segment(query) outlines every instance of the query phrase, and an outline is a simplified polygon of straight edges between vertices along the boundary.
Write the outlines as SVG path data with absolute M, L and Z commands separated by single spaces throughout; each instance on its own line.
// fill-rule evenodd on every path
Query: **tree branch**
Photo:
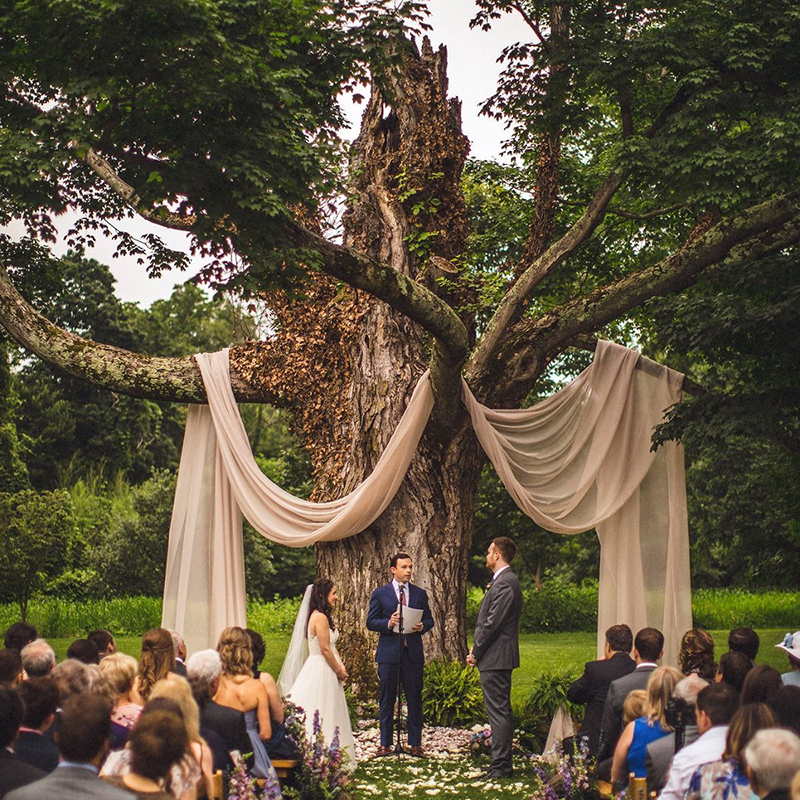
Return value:
M 108 162 L 93 149 L 89 147 L 83 155 L 73 148 L 76 157 L 84 163 L 134 211 L 140 216 L 148 221 L 166 228 L 187 232 L 191 231 L 196 221 L 194 216 L 183 217 L 172 212 L 167 208 L 163 206 L 152 208 L 147 208 L 141 205 L 140 198 L 134 188 L 122 179 Z
M 522 7 L 519 3 L 513 2 L 508 6 L 517 11 L 520 15 L 525 23 L 534 33 L 545 51 L 546 52 L 550 52 L 550 45 L 546 38 L 543 35 L 540 27 L 537 21 L 532 18 Z
M 626 177 L 623 173 L 612 173 L 598 189 L 584 213 L 563 236 L 536 259 L 504 296 L 465 368 L 470 381 L 477 381 L 488 368 L 490 360 L 494 357 L 506 332 L 524 313 L 526 303 L 535 286 L 567 258 L 588 238 L 603 219 L 606 207 Z
M 320 267 L 324 272 L 347 283 L 353 287 L 367 291 L 419 324 L 439 340 L 443 354 L 452 362 L 460 366 L 469 351 L 469 339 L 466 328 L 450 305 L 416 281 L 389 266 L 379 263 L 345 245 L 338 245 L 307 229 L 294 220 L 286 220 L 287 239 L 294 245 L 316 251 L 320 257 Z M 82 160 L 120 197 L 138 214 L 148 220 L 164 226 L 181 230 L 190 230 L 189 218 L 182 218 L 162 208 L 152 210 L 140 208 L 136 190 L 118 176 L 109 163 L 90 149 Z
M 543 358 L 551 357 L 577 336 L 598 330 L 602 326 L 653 297 L 665 295 L 693 284 L 707 268 L 714 267 L 730 269 L 780 250 L 800 241 L 800 210 L 797 193 L 774 198 L 722 220 L 693 242 L 654 265 L 626 276 L 583 297 L 571 301 L 535 320 L 522 320 L 510 332 L 503 345 L 503 357 L 509 365 L 509 383 L 499 390 L 515 396 L 525 392 Z
M 100 387 L 132 396 L 155 400 L 195 403 L 205 402 L 205 390 L 199 370 L 192 356 L 173 358 L 147 356 L 84 338 L 58 327 L 33 308 L 17 291 L 4 268 L 0 265 L 0 322 L 14 340 L 52 366 Z M 231 383 L 235 395 L 240 402 L 268 402 L 281 406 L 281 399 L 260 389 L 255 390 L 231 369 Z

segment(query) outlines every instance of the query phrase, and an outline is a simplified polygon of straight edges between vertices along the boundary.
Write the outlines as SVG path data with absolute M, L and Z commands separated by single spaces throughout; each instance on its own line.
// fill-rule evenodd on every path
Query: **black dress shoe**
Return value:
M 492 780 L 500 778 L 509 778 L 513 776 L 513 770 L 502 771 L 495 769 L 489 769 L 481 778 L 481 780 Z

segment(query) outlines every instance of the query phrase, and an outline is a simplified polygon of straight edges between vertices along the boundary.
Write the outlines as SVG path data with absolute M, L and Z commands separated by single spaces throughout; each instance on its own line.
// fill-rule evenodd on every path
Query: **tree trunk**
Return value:
M 460 130 L 460 106 L 447 98 L 445 49 L 434 53 L 426 39 L 420 53 L 404 52 L 402 67 L 385 91 L 392 105 L 376 90 L 370 98 L 353 151 L 354 199 L 345 216 L 345 243 L 440 291 L 430 254 L 448 260 L 462 252 L 466 241 L 465 210 L 459 181 L 468 146 Z M 370 592 L 390 579 L 389 560 L 394 553 L 407 552 L 414 561 L 414 582 L 428 591 L 436 628 L 425 638 L 428 658 L 464 659 L 466 652 L 465 610 L 467 558 L 471 541 L 475 494 L 484 458 L 455 392 L 456 409 L 445 429 L 432 418 L 405 479 L 391 505 L 371 527 L 356 537 L 318 546 L 318 573 L 335 579 L 341 595 L 337 615 L 343 634 L 340 643 L 354 683 L 365 691 L 376 684 L 374 657 L 376 636 L 364 628 Z M 398 424 L 411 393 L 431 358 L 428 335 L 408 318 L 373 298 L 359 298 L 359 330 L 346 349 L 348 383 L 339 398 L 347 404 L 347 413 L 333 434 L 335 451 L 347 454 L 333 470 L 319 463 L 315 483 L 315 499 L 323 500 L 349 492 L 370 473 Z

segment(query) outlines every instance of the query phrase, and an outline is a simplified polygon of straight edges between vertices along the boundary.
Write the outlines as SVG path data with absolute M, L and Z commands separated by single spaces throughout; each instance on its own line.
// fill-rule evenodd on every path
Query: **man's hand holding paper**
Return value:
M 400 633 L 407 634 L 419 632 L 423 630 L 422 621 L 423 609 L 418 609 L 407 606 L 403 606 L 402 616 L 403 626 L 403 630 L 399 631 L 399 623 L 391 628 L 396 633 Z M 396 614 L 400 614 L 400 604 L 398 604 Z

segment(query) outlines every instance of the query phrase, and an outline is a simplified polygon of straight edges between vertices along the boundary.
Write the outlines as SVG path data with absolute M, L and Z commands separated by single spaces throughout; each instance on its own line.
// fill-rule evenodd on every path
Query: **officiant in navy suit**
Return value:
M 372 592 L 367 619 L 367 629 L 380 633 L 376 655 L 380 685 L 380 746 L 376 755 L 383 756 L 392 752 L 393 722 L 395 703 L 398 693 L 398 676 L 402 684 L 408 711 L 407 723 L 409 752 L 416 757 L 424 757 L 421 741 L 423 720 L 422 713 L 422 692 L 424 661 L 422 635 L 432 629 L 434 624 L 426 592 L 419 587 L 411 584 L 413 565 L 411 557 L 404 553 L 398 553 L 389 560 L 393 580 Z M 414 625 L 410 634 L 397 633 L 392 629 L 399 624 L 398 603 L 409 608 L 422 610 L 422 621 Z

